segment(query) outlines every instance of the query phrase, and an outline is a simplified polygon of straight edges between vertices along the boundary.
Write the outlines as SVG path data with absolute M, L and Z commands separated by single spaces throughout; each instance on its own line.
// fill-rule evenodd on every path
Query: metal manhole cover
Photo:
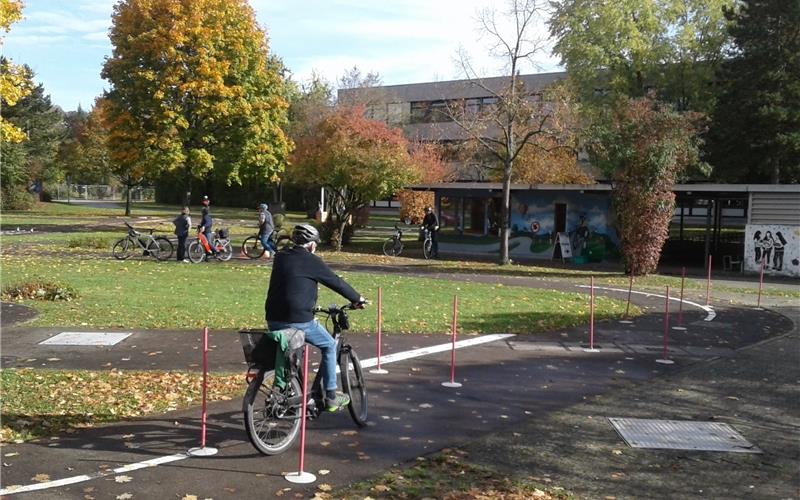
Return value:
M 629 446 L 636 448 L 670 449 L 751 453 L 761 453 L 760 449 L 750 443 L 742 436 L 726 423 L 666 420 L 622 418 L 608 418 L 612 425 Z
M 41 345 L 61 345 L 84 346 L 112 346 L 120 342 L 131 335 L 131 333 L 121 332 L 62 332 L 54 336 L 39 343 Z

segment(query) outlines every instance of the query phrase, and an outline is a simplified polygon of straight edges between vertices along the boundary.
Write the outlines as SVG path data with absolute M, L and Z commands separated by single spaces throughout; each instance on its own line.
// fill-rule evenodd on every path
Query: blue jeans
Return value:
M 336 373 L 336 343 L 330 333 L 320 323 L 317 319 L 304 323 L 289 323 L 273 321 L 267 323 L 270 331 L 281 330 L 287 328 L 295 328 L 305 332 L 305 338 L 306 342 L 320 349 L 322 355 L 322 359 L 320 365 L 320 371 L 322 374 L 324 390 L 329 391 L 335 391 L 337 388 Z
M 265 250 L 269 250 L 272 254 L 276 252 L 276 248 L 272 242 L 270 236 L 271 235 L 263 234 L 259 236 L 260 243 L 261 241 L 262 246 Z

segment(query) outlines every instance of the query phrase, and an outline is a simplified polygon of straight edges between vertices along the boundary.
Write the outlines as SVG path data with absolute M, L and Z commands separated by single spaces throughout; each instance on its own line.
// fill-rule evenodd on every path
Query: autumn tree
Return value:
M 781 0 L 754 0 L 741 3 L 736 8 L 726 10 L 727 17 L 731 22 L 730 33 L 733 38 L 733 47 L 717 75 L 721 91 L 710 129 L 708 151 L 718 177 L 729 182 L 800 183 L 800 2 Z
M 211 176 L 230 185 L 245 180 L 267 183 L 274 180 L 283 169 L 292 145 L 284 133 L 288 104 L 280 61 L 269 55 L 266 35 L 256 22 L 254 12 L 245 0 L 123 0 L 114 7 L 110 37 L 114 51 L 104 65 L 102 75 L 112 85 L 107 94 L 109 119 L 113 125 L 109 139 L 117 166 L 129 173 L 131 182 L 142 174 L 156 175 L 165 172 L 178 173 L 184 180 L 188 200 L 193 180 Z M 120 161 L 131 162 L 123 167 Z
M 553 52 L 560 57 L 582 100 L 587 103 L 598 102 L 603 106 L 617 97 L 642 97 L 654 90 L 658 98 L 672 104 L 678 110 L 710 111 L 713 107 L 715 70 L 722 61 L 728 38 L 723 7 L 734 5 L 734 0 L 620 0 L 611 2 L 603 0 L 556 0 L 549 24 L 555 43 Z
M 351 218 L 361 208 L 366 206 L 370 201 L 390 196 L 406 185 L 419 180 L 418 172 L 409 154 L 408 143 L 400 130 L 387 127 L 385 123 L 365 118 L 363 106 L 348 107 L 341 106 L 318 122 L 309 135 L 297 139 L 297 145 L 288 174 L 292 181 L 310 188 L 325 187 L 332 199 L 328 230 L 329 235 L 335 228 L 341 236 L 338 240 L 337 250 L 352 231 Z
M 31 92 L 33 87 L 30 73 L 27 68 L 13 64 L 10 60 L 4 57 L 0 57 L 0 95 L 1 105 L 3 109 L 14 106 L 18 100 Z M 12 24 L 22 19 L 23 2 L 16 0 L 0 0 L 0 39 L 0 46 L 2 46 L 5 34 L 9 32 Z M 4 143 L 17 143 L 25 140 L 25 134 L 20 128 L 9 123 L 0 115 L 0 140 Z
M 428 184 L 453 181 L 455 173 L 451 165 L 444 161 L 439 144 L 428 142 L 412 142 L 410 146 L 410 155 L 414 168 L 419 172 L 419 182 Z M 400 212 L 400 220 L 409 220 L 414 224 L 420 224 L 424 215 L 424 208 L 434 205 L 435 194 L 431 191 L 402 190 L 395 193 L 401 205 Z
M 628 271 L 637 274 L 647 274 L 656 270 L 663 246 L 668 236 L 668 227 L 675 209 L 673 186 L 679 176 L 691 165 L 699 161 L 699 145 L 697 137 L 699 116 L 676 112 L 658 101 L 646 97 L 637 99 L 620 99 L 607 108 L 592 125 L 587 146 L 593 162 L 614 182 L 613 201 L 617 217 L 616 228 L 620 238 L 622 254 Z
M 499 11 L 493 8 L 484 9 L 479 15 L 480 30 L 490 44 L 490 54 L 502 61 L 507 75 L 499 87 L 483 79 L 474 68 L 468 55 L 462 52 L 461 65 L 471 85 L 479 87 L 495 104 L 475 109 L 465 102 L 452 103 L 448 111 L 450 117 L 492 162 L 498 164 L 502 183 L 500 264 L 509 264 L 510 204 L 510 190 L 515 164 L 523 151 L 537 151 L 544 147 L 567 147 L 567 142 L 562 135 L 563 130 L 553 126 L 554 118 L 565 102 L 565 95 L 528 88 L 518 74 L 525 66 L 536 66 L 536 58 L 542 55 L 546 49 L 545 40 L 537 37 L 535 32 L 547 11 L 547 4 L 542 0 L 508 0 L 506 10 Z

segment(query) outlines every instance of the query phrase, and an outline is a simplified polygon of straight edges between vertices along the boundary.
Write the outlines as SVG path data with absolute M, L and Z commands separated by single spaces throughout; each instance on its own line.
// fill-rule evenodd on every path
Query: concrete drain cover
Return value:
M 121 332 L 62 332 L 54 336 L 41 342 L 40 345 L 60 345 L 83 346 L 113 346 L 131 335 L 131 333 Z
M 751 453 L 761 453 L 760 449 L 750 443 L 730 426 L 722 423 L 647 419 L 619 418 L 608 418 L 612 425 L 629 446 L 636 448 L 670 449 Z

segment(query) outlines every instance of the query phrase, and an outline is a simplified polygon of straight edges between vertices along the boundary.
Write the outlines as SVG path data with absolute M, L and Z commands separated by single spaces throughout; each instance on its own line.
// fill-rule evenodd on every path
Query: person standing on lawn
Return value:
M 181 214 L 176 217 L 173 221 L 175 228 L 174 232 L 177 237 L 178 242 L 177 253 L 177 261 L 182 262 L 190 262 L 186 257 L 186 241 L 192 224 L 191 220 L 189 207 L 183 207 Z
M 264 255 L 268 260 L 272 257 L 276 251 L 276 248 L 272 241 L 272 234 L 274 231 L 274 224 L 272 215 L 267 204 L 261 204 L 259 207 L 259 228 L 258 237 L 265 251 Z

